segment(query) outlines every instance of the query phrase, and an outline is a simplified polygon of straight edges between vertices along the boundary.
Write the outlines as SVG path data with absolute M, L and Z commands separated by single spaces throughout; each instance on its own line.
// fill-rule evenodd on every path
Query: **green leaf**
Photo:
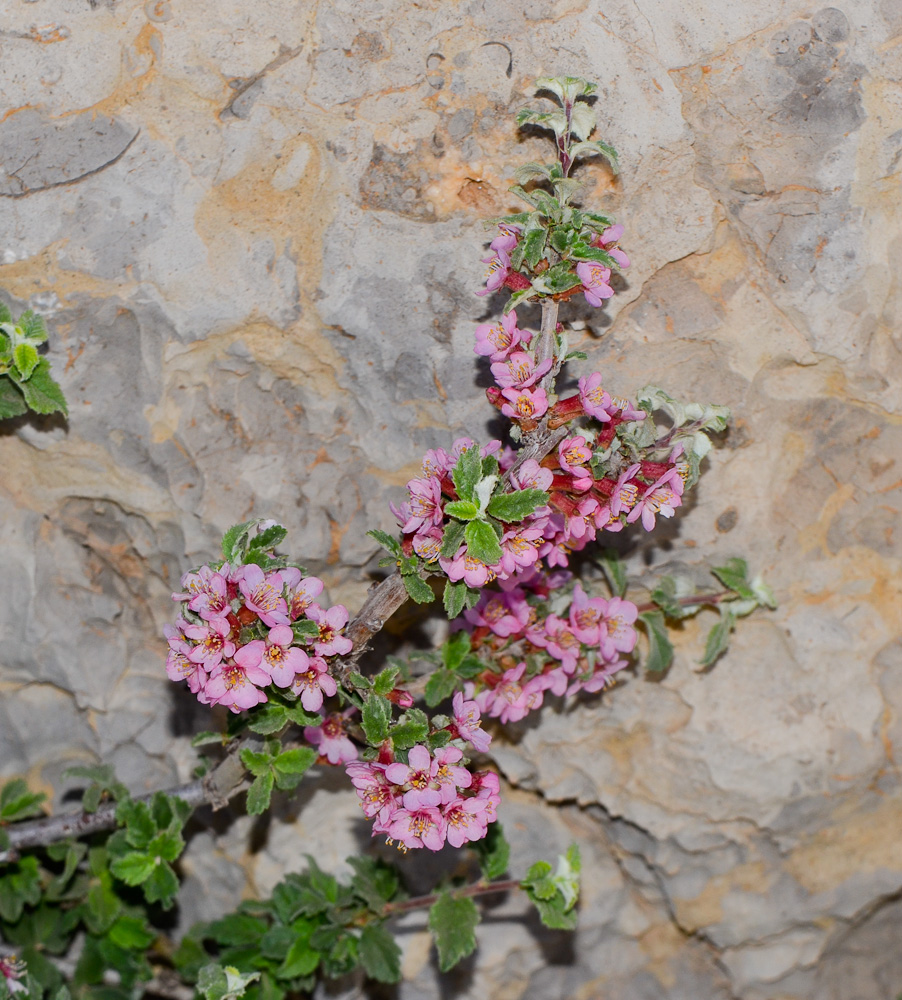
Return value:
M 480 453 L 478 446 L 474 445 L 463 450 L 451 474 L 456 489 L 460 500 L 475 502 L 477 498 L 475 490 L 476 485 L 482 477 L 482 465 Z
M 543 257 L 547 236 L 547 231 L 544 227 L 528 231 L 525 235 L 520 245 L 522 248 L 524 258 L 531 269 L 534 269 Z
M 223 967 L 212 962 L 200 969 L 197 982 L 197 988 L 202 993 L 206 1000 L 236 1000 L 244 995 L 249 984 L 260 978 L 261 972 L 245 973 L 240 972 L 237 968 L 230 966 Z
M 445 584 L 443 599 L 444 609 L 449 619 L 453 619 L 460 615 L 464 605 L 465 595 L 468 588 L 463 581 L 454 582 L 447 580 Z
M 361 934 L 358 953 L 360 962 L 367 976 L 380 982 L 389 983 L 399 982 L 401 975 L 401 950 L 391 933 L 383 925 L 367 924 Z
M 578 102 L 573 105 L 571 112 L 571 133 L 578 141 L 586 140 L 596 126 L 596 116 L 595 109 L 589 104 L 585 102 Z
M 591 261 L 599 263 L 611 269 L 616 269 L 620 268 L 617 262 L 611 255 L 601 248 L 593 247 L 582 242 L 575 242 L 570 250 L 569 255 L 573 260 L 582 261 Z
M 536 296 L 536 289 L 529 287 L 530 288 L 520 289 L 512 294 L 506 303 L 503 309 L 504 314 L 507 315 L 521 303 L 530 299 Z
M 247 812 L 251 815 L 259 815 L 263 813 L 269 808 L 274 782 L 274 777 L 270 769 L 266 772 L 257 776 L 248 790 L 247 797 Z
M 35 347 L 31 343 L 23 342 L 15 346 L 13 352 L 13 361 L 21 377 L 22 381 L 27 381 L 31 376 L 39 361 L 39 356 Z
M 50 364 L 46 358 L 40 358 L 38 362 L 27 381 L 19 383 L 19 387 L 29 408 L 37 413 L 44 414 L 59 412 L 68 415 L 66 401 L 61 388 L 50 375 Z
M 13 319 L 12 314 L 8 306 L 4 302 L 0 302 L 0 324 L 7 323 L 12 323 Z
M 447 891 L 441 893 L 436 903 L 429 910 L 429 925 L 434 937 L 439 956 L 439 967 L 442 972 L 448 971 L 462 959 L 473 952 L 476 946 L 475 929 L 480 919 L 479 909 L 471 898 L 455 898 Z
M 699 661 L 702 666 L 707 667 L 711 666 L 728 648 L 731 634 L 735 626 L 736 618 L 727 607 L 721 606 L 721 618 L 712 628 L 708 634 L 703 658 Z
M 563 134 L 567 126 L 566 116 L 562 110 L 557 110 L 550 112 L 542 112 L 527 108 L 524 108 L 516 114 L 516 124 L 521 127 L 528 123 L 553 130 L 558 137 Z
M 119 947 L 128 950 L 145 951 L 156 938 L 156 933 L 150 929 L 144 919 L 135 916 L 121 915 L 111 927 L 109 931 L 110 940 Z
M 434 707 L 442 701 L 452 696 L 457 687 L 458 679 L 449 669 L 438 669 L 429 677 L 425 689 L 425 700 L 428 707 Z
M 208 924 L 206 935 L 222 945 L 238 946 L 258 943 L 269 928 L 267 922 L 260 918 L 244 913 L 232 913 L 221 919 Z
M 443 559 L 453 559 L 465 538 L 466 524 L 462 522 L 456 521 L 448 524 L 445 529 L 440 554 Z
M 471 639 L 468 632 L 461 630 L 449 637 L 441 648 L 441 656 L 443 664 L 451 671 L 456 671 L 462 661 L 471 651 Z
M 41 890 L 37 859 L 34 855 L 27 855 L 12 866 L 12 870 L 6 869 L 4 876 L 0 880 L 0 918 L 10 923 L 15 923 L 21 917 L 24 905 L 36 905 L 41 897 Z
M 0 420 L 12 418 L 27 412 L 28 408 L 22 393 L 7 375 L 0 375 Z
M 392 714 L 391 704 L 385 697 L 373 694 L 364 703 L 361 715 L 361 724 L 369 745 L 378 746 L 388 738 Z
M 435 594 L 429 584 L 416 574 L 403 574 L 402 580 L 408 594 L 417 604 L 424 604 L 432 602 L 435 598 Z
M 745 560 L 740 558 L 734 558 L 729 560 L 726 566 L 712 568 L 711 571 L 722 584 L 745 600 L 756 600 L 756 595 L 747 579 L 747 564 Z
M 689 612 L 677 599 L 676 592 L 676 582 L 671 576 L 665 576 L 660 579 L 657 585 L 650 595 L 652 602 L 656 604 L 667 617 L 675 619 L 686 618 Z
M 487 565 L 498 563 L 503 555 L 495 530 L 487 523 L 483 521 L 471 521 L 466 525 L 465 536 L 467 547 L 467 554 L 472 558 L 480 561 Z
M 316 751 L 309 747 L 299 747 L 284 751 L 275 758 L 273 764 L 276 771 L 283 774 L 302 775 L 314 764 L 318 756 Z
M 545 506 L 548 502 L 548 494 L 544 491 L 536 489 L 526 489 L 509 493 L 493 495 L 488 505 L 487 512 L 501 521 L 507 523 L 519 522 L 539 508 Z
M 94 934 L 100 935 L 105 934 L 120 914 L 122 909 L 122 903 L 112 888 L 112 881 L 108 872 L 106 871 L 90 885 L 85 900 L 85 922 L 89 931 Z
M 372 679 L 372 689 L 376 695 L 388 695 L 395 688 L 400 671 L 398 667 L 392 665 L 385 668 Z
M 407 750 L 419 743 L 423 743 L 427 737 L 429 729 L 428 722 L 424 716 L 420 719 L 415 713 L 419 710 L 412 710 L 402 716 L 397 724 L 390 729 L 390 737 L 396 750 Z M 419 715 L 423 715 L 420 711 Z
M 510 846 L 504 836 L 501 824 L 496 821 L 488 825 L 486 836 L 480 840 L 473 842 L 469 845 L 477 855 L 482 873 L 485 880 L 490 881 L 501 878 L 508 870 L 510 854 Z
M 557 889 L 564 898 L 566 911 L 572 909 L 578 900 L 580 884 L 581 858 L 578 845 L 572 843 L 564 855 L 559 856 L 557 868 L 554 877 L 554 882 Z
M 122 881 L 131 886 L 139 885 L 148 879 L 157 865 L 156 859 L 142 852 L 131 852 L 114 860 L 110 867 L 111 872 Z
M 230 527 L 224 534 L 221 545 L 224 559 L 231 564 L 242 563 L 247 549 L 248 538 L 251 530 L 257 523 L 256 519 Z
M 291 627 L 296 640 L 303 642 L 304 639 L 312 637 L 318 637 L 319 633 L 319 627 L 316 622 L 308 619 L 302 619 L 292 623 Z
M 381 912 L 385 904 L 394 898 L 399 888 L 398 874 L 383 861 L 366 856 L 348 856 L 347 860 L 355 872 L 351 882 L 351 887 L 356 896 L 364 902 L 370 910 L 376 913 Z
M 281 525 L 276 524 L 270 526 L 259 533 L 249 541 L 249 549 L 255 549 L 264 552 L 273 549 L 281 543 L 287 535 L 287 529 Z
M 272 762 L 272 756 L 266 752 L 260 752 L 254 751 L 248 748 L 244 748 L 240 752 L 239 756 L 241 761 L 250 772 L 255 776 L 259 776 L 269 772 Z
M 673 660 L 673 647 L 669 639 L 664 616 L 661 611 L 650 611 L 639 614 L 639 620 L 644 624 L 649 643 L 649 652 L 644 668 L 651 673 L 660 673 L 668 669 Z
M 46 795 L 41 792 L 29 792 L 26 782 L 22 779 L 14 779 L 6 784 L 0 792 L 0 821 L 7 822 L 14 822 L 32 816 L 41 814 L 40 804 L 46 800 Z
M 470 521 L 480 516 L 480 509 L 478 505 L 471 501 L 454 501 L 446 504 L 443 511 L 448 515 L 464 521 Z
M 612 592 L 616 596 L 623 598 L 626 593 L 628 584 L 625 564 L 612 549 L 605 549 L 599 560 Z
M 19 318 L 17 325 L 26 339 L 34 344 L 44 343 L 47 339 L 47 333 L 45 324 L 43 318 L 35 313 L 31 310 L 26 310 Z
M 128 844 L 136 848 L 146 847 L 156 834 L 158 829 L 158 825 L 152 816 L 150 806 L 145 802 L 126 799 L 118 804 L 116 812 L 117 821 L 121 826 L 126 826 L 125 837 Z
M 249 717 L 248 728 L 253 732 L 263 735 L 269 735 L 281 731 L 289 722 L 287 707 L 275 701 L 271 701 L 261 706 Z
M 566 262 L 554 266 L 532 281 L 535 289 L 546 294 L 554 294 L 566 291 L 581 284 L 581 280 L 572 269 L 572 265 Z
M 403 554 L 400 544 L 396 538 L 379 529 L 374 529 L 367 532 L 366 534 L 375 539 L 379 544 L 393 555 L 399 557 Z
M 764 606 L 773 609 L 777 609 L 777 602 L 772 588 L 759 575 L 752 580 L 750 585 L 755 595 L 755 598 L 759 606 Z
M 304 924 L 310 928 L 307 933 L 297 938 L 291 946 L 282 964 L 275 974 L 281 979 L 292 979 L 309 974 L 316 970 L 320 962 L 321 954 L 310 946 L 310 938 L 313 925 Z

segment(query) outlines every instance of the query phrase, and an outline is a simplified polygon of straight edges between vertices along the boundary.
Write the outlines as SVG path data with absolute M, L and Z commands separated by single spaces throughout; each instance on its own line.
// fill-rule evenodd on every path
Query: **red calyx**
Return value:
M 505 278 L 503 282 L 504 286 L 513 291 L 517 291 L 524 290 L 531 287 L 531 282 L 527 277 L 517 272 L 510 272 Z
M 672 467 L 669 463 L 646 461 L 640 461 L 641 473 L 644 477 L 652 480 L 656 480 L 666 473 Z
M 237 618 L 241 625 L 249 625 L 254 623 L 258 617 L 256 613 L 248 608 L 244 604 L 237 610 L 236 614 Z

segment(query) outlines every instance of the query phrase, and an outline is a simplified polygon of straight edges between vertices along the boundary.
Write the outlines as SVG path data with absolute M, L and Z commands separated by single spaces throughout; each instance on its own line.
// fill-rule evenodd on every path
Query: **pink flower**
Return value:
M 289 618 L 294 621 L 304 616 L 316 597 L 323 591 L 323 582 L 315 577 L 302 578 L 300 570 L 295 567 L 289 567 L 279 571 L 286 589 L 286 599 Z
M 225 704 L 234 713 L 268 701 L 267 697 L 262 688 L 268 685 L 272 679 L 259 666 L 265 644 L 261 641 L 255 641 L 237 649 L 234 655 L 234 662 L 230 664 L 222 663 L 206 685 L 205 694 L 210 700 L 210 704 Z
M 481 728 L 481 715 L 479 707 L 475 701 L 465 701 L 463 693 L 458 690 L 452 699 L 454 723 L 461 738 L 472 744 L 477 751 L 483 753 L 488 750 L 492 737 Z
M 544 694 L 545 682 L 541 676 L 534 677 L 522 686 L 520 682 L 527 664 L 522 662 L 503 674 L 500 683 L 493 689 L 488 689 L 477 696 L 477 704 L 492 716 L 499 718 L 502 723 L 515 722 L 523 718 L 531 711 L 541 706 Z
M 352 762 L 346 766 L 346 772 L 357 792 L 364 814 L 369 818 L 376 818 L 383 827 L 387 827 L 393 815 L 400 807 L 400 802 L 396 794 L 397 789 L 385 776 L 386 765 L 373 762 Z
M 490 242 L 490 248 L 496 251 L 501 250 L 508 252 L 512 250 L 516 247 L 521 230 L 520 226 L 508 224 L 499 224 L 500 235 Z
M 635 502 L 638 495 L 638 486 L 632 480 L 642 467 L 637 463 L 628 467 L 619 477 L 614 487 L 611 497 L 610 509 L 612 516 L 616 518 L 623 512 L 629 511 Z
M 426 746 L 416 745 L 408 753 L 408 765 L 398 762 L 388 765 L 385 772 L 387 778 L 393 783 L 404 788 L 403 800 L 405 809 L 412 810 L 440 805 L 443 794 L 432 784 L 433 770 L 433 761 Z
M 603 627 L 600 639 L 601 652 L 605 660 L 613 660 L 618 652 L 629 653 L 634 649 L 637 641 L 637 631 L 632 627 L 638 616 L 638 608 L 634 603 L 617 597 L 612 597 L 607 601 L 602 623 Z
M 333 765 L 349 763 L 356 760 L 358 756 L 358 749 L 345 733 L 344 724 L 347 713 L 333 713 L 326 716 L 322 725 L 317 727 L 304 727 L 304 736 L 308 743 L 318 748 L 320 755 L 325 757 Z
M 344 605 L 337 605 L 325 610 L 313 605 L 308 612 L 308 617 L 319 625 L 319 637 L 314 643 L 314 649 L 319 656 L 344 655 L 351 651 L 354 644 L 340 633 L 350 617 Z
M 471 785 L 472 777 L 469 771 L 464 767 L 457 766 L 464 755 L 459 748 L 450 746 L 435 749 L 431 772 L 433 783 L 438 785 L 442 804 L 447 804 L 457 797 L 457 790 L 467 788 Z M 405 806 L 407 804 L 405 795 Z
M 633 407 L 630 401 L 622 397 L 612 396 L 610 406 L 607 408 L 611 416 L 618 414 L 623 421 L 636 421 L 645 419 L 647 414 L 644 410 Z
M 291 645 L 294 640 L 294 633 L 288 625 L 277 625 L 270 630 L 260 664 L 263 669 L 268 672 L 276 685 L 283 688 L 290 687 L 296 674 L 302 673 L 309 669 L 309 660 L 307 654 L 301 649 Z
M 601 386 L 602 377 L 600 373 L 596 372 L 587 377 L 580 377 L 578 381 L 580 402 L 586 414 L 602 422 L 609 422 L 611 418 L 608 409 L 611 405 L 611 398 Z
M 602 306 L 602 301 L 613 296 L 614 291 L 608 283 L 611 275 L 611 270 L 596 262 L 582 262 L 576 265 L 576 272 L 582 283 L 585 299 L 591 305 L 597 307 Z
M 553 479 L 553 474 L 551 470 L 540 466 L 536 460 L 530 458 L 523 462 L 511 477 L 512 484 L 518 489 L 536 489 L 547 491 L 551 486 Z
M 422 461 L 422 478 L 435 478 L 439 479 L 453 467 L 454 463 L 451 459 L 451 456 L 443 449 L 431 449 L 426 452 Z
M 585 437 L 576 436 L 562 440 L 558 447 L 560 468 L 564 472 L 576 477 L 582 478 L 591 477 L 591 473 L 587 465 L 591 460 L 593 451 L 587 446 Z
M 186 636 L 198 643 L 188 654 L 188 658 L 194 662 L 202 663 L 207 671 L 211 672 L 221 661 L 225 657 L 231 657 L 235 651 L 235 644 L 228 639 L 231 632 L 231 625 L 225 618 L 214 618 L 208 622 L 208 627 L 188 625 L 184 629 Z
M 606 610 L 606 601 L 602 598 L 589 598 L 579 583 L 575 585 L 569 613 L 569 620 L 573 634 L 583 643 L 589 645 L 595 645 L 600 641 L 601 633 L 601 622 Z
M 437 478 L 431 477 L 427 479 L 412 479 L 406 484 L 410 494 L 410 509 L 411 515 L 402 527 L 402 532 L 406 533 L 424 530 L 442 525 L 444 518 L 441 499 L 442 495 L 441 483 Z
M 500 322 L 480 325 L 475 328 L 476 344 L 474 348 L 475 353 L 483 356 L 488 355 L 493 362 L 499 362 L 506 358 L 520 342 L 529 343 L 532 337 L 531 332 L 518 330 L 516 312 L 512 311 L 506 315 L 502 315 Z
M 497 578 L 500 564 L 489 566 L 477 559 L 466 554 L 466 549 L 462 545 L 457 554 L 451 559 L 439 558 L 439 564 L 452 583 L 463 579 L 467 586 L 473 589 L 479 589 Z
M 619 241 L 624 231 L 624 227 L 620 223 L 608 228 L 599 236 L 593 241 L 593 245 L 605 250 L 618 264 L 622 268 L 626 268 L 630 266 L 630 261 L 627 255 L 623 251 L 619 249 Z
M 534 522 L 528 525 L 522 525 L 505 532 L 501 540 L 502 556 L 499 575 L 511 576 L 537 563 L 539 558 L 538 543 L 543 534 L 543 524 Z
M 214 617 L 222 617 L 229 609 L 227 581 L 224 575 L 204 565 L 195 573 L 188 573 L 183 576 L 181 582 L 186 592 L 172 595 L 174 600 L 187 600 L 189 608 L 197 612 L 203 619 L 208 620 Z M 226 564 L 222 568 L 227 575 L 230 567 Z
M 531 386 L 550 370 L 553 360 L 547 359 L 537 366 L 531 354 L 520 351 L 514 351 L 506 362 L 499 362 L 491 364 L 491 370 L 497 384 L 503 388 L 509 388 L 513 387 L 524 388 Z
M 335 696 L 337 689 L 337 684 L 333 677 L 329 674 L 326 662 L 318 656 L 308 658 L 308 669 L 301 673 L 295 674 L 292 682 L 291 689 L 300 699 L 305 710 L 309 712 L 319 712 L 324 700 L 324 696 Z
M 502 395 L 508 402 L 502 405 L 501 412 L 513 420 L 538 419 L 548 410 L 547 396 L 544 389 L 524 389 L 508 388 L 502 390 Z
M 185 650 L 171 648 L 167 656 L 166 671 L 169 678 L 174 681 L 186 680 L 191 692 L 196 695 L 202 704 L 208 704 L 209 700 L 204 692 L 208 676 L 201 663 L 193 662 L 188 658 Z
M 516 632 L 520 632 L 525 624 L 526 604 L 522 601 L 516 604 L 509 594 L 494 592 L 484 592 L 476 606 L 464 612 L 464 618 L 473 625 L 488 627 L 496 636 L 507 637 Z
M 666 517 L 672 517 L 676 507 L 681 506 L 681 495 L 683 491 L 683 482 L 676 468 L 672 468 L 652 484 L 626 518 L 629 524 L 641 516 L 643 527 L 650 532 L 655 526 L 656 513 Z
M 400 842 L 405 848 L 416 848 L 425 847 L 433 851 L 438 851 L 444 846 L 446 825 L 445 820 L 440 811 L 433 807 L 424 807 L 416 810 L 400 809 L 395 813 L 387 832 L 389 837 Z
M 244 567 L 239 586 L 247 607 L 258 615 L 265 625 L 272 627 L 279 624 L 289 624 L 287 604 L 282 597 L 283 579 L 280 573 L 276 572 L 265 575 L 259 566 L 249 564 Z
M 480 296 L 484 296 L 500 287 L 510 271 L 510 257 L 505 250 L 497 249 L 492 257 L 481 259 L 489 265 L 486 274 L 486 287 L 475 293 Z
M 545 647 L 550 655 L 560 662 L 567 673 L 572 673 L 575 669 L 581 650 L 581 643 L 569 626 L 569 622 L 551 613 L 547 618 L 545 623 L 546 639 Z
M 489 801 L 484 798 L 465 798 L 456 797 L 444 806 L 443 815 L 445 820 L 447 841 L 455 848 L 460 848 L 463 844 L 484 838 L 487 831 Z

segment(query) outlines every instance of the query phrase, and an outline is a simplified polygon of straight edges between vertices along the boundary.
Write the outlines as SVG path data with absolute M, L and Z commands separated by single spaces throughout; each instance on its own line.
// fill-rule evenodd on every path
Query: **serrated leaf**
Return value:
M 776 609 L 778 605 L 772 588 L 759 575 L 752 580 L 750 585 L 755 595 L 756 600 L 759 606 L 765 606 L 771 609 Z
M 291 627 L 296 640 L 302 642 L 307 638 L 318 637 L 319 633 L 319 627 L 317 623 L 309 619 L 302 619 L 292 623 Z
M 393 899 L 398 890 L 399 884 L 397 873 L 383 861 L 366 856 L 348 856 L 347 860 L 355 872 L 351 884 L 352 891 L 374 912 L 378 913 L 382 911 L 384 904 Z
M 19 387 L 29 408 L 35 412 L 43 414 L 58 412 L 68 415 L 67 404 L 61 388 L 50 375 L 50 365 L 48 359 L 41 357 L 27 381 L 19 383 Z
M 217 743 L 222 744 L 224 738 L 224 734 L 212 731 L 203 731 L 193 736 L 190 744 L 194 748 Z
M 475 930 L 480 920 L 479 910 L 473 900 L 468 898 L 454 898 L 449 892 L 442 892 L 429 911 L 429 924 L 438 950 L 440 971 L 445 972 L 454 967 L 457 963 L 475 950 L 476 946 Z
M 650 595 L 651 599 L 667 617 L 675 619 L 685 618 L 690 613 L 687 608 L 681 605 L 676 596 L 676 582 L 671 576 L 664 576 L 659 581 L 657 585 Z
M 21 377 L 22 381 L 27 381 L 31 376 L 38 364 L 39 360 L 39 356 L 37 351 L 33 344 L 26 342 L 22 342 L 15 346 L 13 352 L 13 361 Z
M 533 280 L 533 284 L 536 289 L 546 294 L 554 294 L 563 292 L 582 284 L 581 280 L 572 269 L 572 265 L 564 262 L 554 266 Z
M 0 420 L 9 419 L 26 413 L 28 408 L 22 393 L 8 376 L 0 374 Z
M 477 855 L 482 873 L 485 880 L 490 881 L 501 878 L 508 870 L 510 854 L 510 846 L 505 837 L 501 824 L 496 821 L 488 825 L 486 836 L 480 840 L 473 842 L 469 845 Z
M 648 656 L 644 665 L 646 670 L 651 673 L 659 673 L 668 669 L 673 660 L 673 646 L 670 642 L 663 613 L 659 611 L 642 612 L 638 617 L 640 621 L 644 624 L 649 644 Z
M 527 183 L 531 180 L 540 179 L 550 180 L 552 175 L 551 170 L 548 166 L 535 162 L 529 162 L 519 166 L 515 169 L 515 177 L 518 183 L 522 185 Z
M 497 535 L 491 525 L 484 521 L 471 521 L 466 525 L 465 538 L 467 545 L 467 554 L 472 558 L 480 561 L 487 565 L 492 565 L 500 561 L 502 552 Z
M 46 326 L 42 317 L 38 315 L 31 310 L 26 310 L 19 318 L 17 322 L 18 327 L 25 338 L 34 344 L 39 344 L 44 343 L 47 339 L 47 335 Z
M 482 463 L 479 448 L 475 445 L 462 451 L 456 464 L 450 473 L 460 500 L 465 501 L 476 502 L 475 488 L 482 476 Z
M 408 594 L 417 604 L 424 604 L 432 602 L 435 598 L 435 594 L 429 584 L 416 574 L 404 574 L 402 578 L 403 583 Z
M 445 611 L 449 619 L 453 619 L 460 615 L 464 605 L 465 594 L 468 588 L 463 581 L 454 582 L 447 580 L 444 587 L 443 602 Z
M 319 965 L 321 956 L 319 952 L 310 946 L 311 933 L 308 929 L 307 933 L 297 938 L 289 949 L 282 964 L 276 972 L 277 977 L 285 979 L 292 979 L 312 973 Z
M 248 728 L 253 732 L 263 735 L 269 735 L 278 732 L 288 724 L 288 709 L 283 705 L 276 702 L 269 702 L 257 709 L 250 717 L 248 721 Z
M 125 834 L 125 839 L 132 847 L 143 848 L 150 842 L 157 833 L 158 827 L 151 813 L 150 806 L 145 802 L 134 801 L 129 799 L 121 802 L 117 805 L 116 816 L 119 824 L 126 827 Z
M 387 739 L 392 716 L 391 704 L 385 697 L 373 694 L 365 700 L 361 714 L 361 725 L 368 742 L 373 746 L 377 746 Z
M 558 857 L 558 863 L 554 877 L 555 886 L 564 898 L 565 910 L 569 910 L 573 908 L 578 900 L 580 884 L 581 858 L 578 845 L 572 843 L 566 853 Z
M 544 253 L 547 236 L 547 231 L 543 228 L 530 231 L 525 234 L 521 243 L 524 258 L 531 269 L 534 269 L 543 257 Z
M 747 579 L 747 564 L 745 560 L 740 558 L 734 558 L 729 560 L 727 565 L 720 567 L 713 567 L 711 571 L 728 589 L 736 593 L 742 600 L 756 600 L 756 595 Z
M 607 252 L 600 248 L 591 246 L 581 242 L 574 243 L 569 252 L 569 256 L 574 260 L 581 261 L 591 261 L 599 263 L 611 269 L 617 269 L 619 266 L 616 260 Z
M 279 524 L 275 524 L 268 527 L 249 540 L 249 548 L 263 551 L 267 551 L 273 549 L 281 543 L 287 535 L 287 529 L 283 526 Z
M 566 117 L 562 109 L 549 112 L 543 112 L 527 108 L 524 108 L 516 114 L 516 124 L 521 127 L 528 124 L 550 129 L 558 136 L 563 135 L 567 127 Z
M 403 715 L 397 724 L 390 729 L 390 737 L 396 750 L 407 750 L 420 743 L 424 742 L 428 734 L 429 727 L 428 722 L 424 714 L 418 710 L 411 710 Z
M 446 527 L 444 531 L 443 540 L 440 554 L 442 558 L 449 559 L 454 558 L 458 550 L 465 539 L 466 524 L 463 522 L 451 522 Z
M 722 605 L 720 619 L 708 633 L 704 655 L 699 662 L 704 667 L 710 667 L 728 648 L 731 634 L 735 626 L 736 618 L 734 614 Z
M 547 492 L 536 489 L 526 489 L 513 492 L 494 495 L 489 502 L 487 512 L 501 521 L 507 523 L 519 522 L 539 508 L 547 505 L 549 497 Z
M 232 913 L 208 925 L 205 936 L 214 939 L 218 944 L 232 946 L 258 943 L 267 930 L 268 924 L 263 919 L 244 913 Z
M 247 811 L 249 815 L 260 815 L 269 808 L 274 782 L 274 777 L 270 769 L 255 778 L 247 792 Z
M 232 564 L 241 563 L 246 552 L 249 533 L 257 522 L 253 520 L 230 527 L 223 536 L 221 547 L 225 560 Z
M 259 776 L 268 772 L 272 763 L 272 755 L 267 752 L 261 752 L 252 750 L 248 748 L 243 748 L 240 752 L 239 757 L 244 766 L 255 776 Z
M 503 309 L 504 314 L 507 315 L 521 303 L 527 301 L 536 295 L 536 290 L 530 286 L 530 288 L 518 290 L 511 295 Z
M 395 556 L 401 556 L 403 553 L 400 544 L 396 538 L 383 531 L 378 529 L 374 529 L 367 532 L 367 534 L 379 543 L 384 548 Z
M 446 504 L 444 508 L 444 513 L 464 521 L 470 521 L 480 516 L 480 509 L 478 505 L 471 501 L 454 501 Z
M 372 679 L 371 685 L 374 692 L 379 695 L 388 695 L 395 687 L 400 671 L 398 667 L 392 665 L 385 668 Z
M 111 872 L 119 879 L 132 886 L 139 885 L 149 878 L 158 862 L 154 858 L 142 852 L 131 852 L 114 860 L 110 867 Z
M 389 983 L 399 982 L 401 975 L 401 950 L 391 933 L 381 924 L 366 924 L 361 934 L 358 953 L 360 962 L 367 976 L 380 982 Z

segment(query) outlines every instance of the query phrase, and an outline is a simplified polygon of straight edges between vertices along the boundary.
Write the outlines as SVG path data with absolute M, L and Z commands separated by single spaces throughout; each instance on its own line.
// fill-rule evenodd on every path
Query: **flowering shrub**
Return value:
M 631 525 L 651 533 L 660 519 L 673 517 L 696 482 L 713 436 L 727 428 L 725 407 L 678 401 L 654 385 L 639 389 L 631 400 L 607 392 L 600 371 L 578 374 L 575 387 L 562 390 L 563 367 L 586 357 L 570 350 L 558 308 L 576 295 L 598 309 L 616 292 L 619 272 L 629 267 L 621 224 L 581 206 L 572 169 L 580 159 L 602 156 L 616 169 L 614 149 L 594 139 L 593 84 L 570 78 L 538 80 L 554 107 L 520 112 L 517 122 L 551 130 L 556 162 L 523 166 L 512 189 L 530 208 L 494 221 L 484 286 L 476 294 L 509 293 L 502 315 L 475 328 L 474 352 L 489 365 L 494 382 L 485 395 L 508 422 L 506 437 L 481 443 L 467 436 L 428 452 L 393 512 L 398 531 L 371 530 L 391 570 L 352 619 L 343 605 L 327 605 L 322 581 L 278 553 L 287 531 L 271 519 L 245 522 L 225 533 L 221 557 L 183 575 L 175 623 L 166 627 L 166 672 L 205 705 L 229 708 L 228 732 L 198 734 L 195 746 L 212 746 L 197 782 L 143 799 L 132 798 L 107 767 L 71 771 L 87 782 L 82 814 L 28 823 L 43 799 L 15 780 L 0 795 L 7 873 L 0 876 L 0 935 L 23 949 L 21 959 L 0 952 L 0 992 L 66 1000 L 62 962 L 48 961 L 36 944 L 64 958 L 80 947 L 72 987 L 85 996 L 132 998 L 141 983 L 165 973 L 195 984 L 207 1000 L 240 997 L 278 1000 L 357 967 L 385 983 L 400 979 L 400 949 L 385 924 L 396 914 L 427 905 L 442 970 L 473 951 L 479 914 L 474 897 L 490 892 L 524 889 L 549 927 L 574 927 L 580 858 L 574 847 L 553 866 L 540 860 L 520 879 L 505 879 L 510 854 L 497 820 L 502 785 L 489 760 L 498 724 L 517 723 L 552 699 L 601 694 L 638 658 L 638 634 L 645 632 L 645 670 L 664 671 L 673 657 L 666 626 L 707 606 L 721 610 L 701 661 L 709 666 L 724 651 L 737 617 L 774 601 L 765 584 L 750 580 L 740 558 L 712 571 L 724 589 L 699 594 L 683 580 L 663 577 L 641 604 L 627 598 L 625 567 L 599 545 Z M 194 928 L 164 962 L 147 954 L 157 932 L 148 905 L 173 906 L 178 891 L 175 863 L 185 844 L 181 832 L 193 806 L 205 801 L 218 807 L 246 788 L 249 814 L 267 811 L 274 791 L 291 791 L 315 763 L 343 768 L 375 836 L 406 851 L 471 848 L 482 866 L 480 881 L 407 900 L 395 868 L 365 856 L 348 859 L 353 877 L 342 884 L 309 859 L 305 872 L 288 875 L 267 900 L 243 903 L 234 914 Z M 440 596 L 451 627 L 440 649 L 368 665 L 368 641 L 407 599 L 426 605 Z M 595 551 L 608 583 L 580 579 L 579 553 Z M 541 305 L 540 330 L 523 329 L 516 308 Z M 19 333 L 6 325 L 0 350 L 24 359 Z M 21 364 L 14 384 L 29 398 Z M 67 836 L 96 836 L 90 847 Z

